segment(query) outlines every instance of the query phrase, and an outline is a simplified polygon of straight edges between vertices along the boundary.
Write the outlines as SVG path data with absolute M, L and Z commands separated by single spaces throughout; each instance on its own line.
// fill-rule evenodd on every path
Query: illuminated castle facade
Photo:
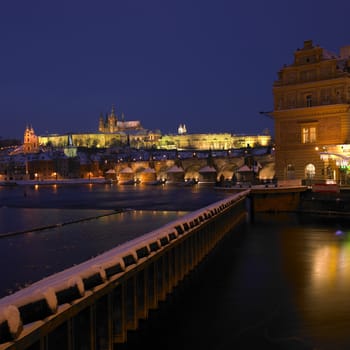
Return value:
M 98 128 L 99 132 L 104 133 L 116 133 L 121 131 L 142 130 L 144 129 L 141 125 L 140 121 L 125 121 L 124 114 L 123 112 L 121 115 L 121 120 L 118 120 L 118 116 L 115 112 L 115 108 L 113 104 L 111 112 L 107 114 L 105 118 L 103 117 L 102 112 L 99 119 L 99 126 Z
M 140 121 L 125 121 L 122 113 L 120 121 L 113 106 L 111 112 L 104 117 L 100 114 L 98 125 L 98 132 L 94 133 L 73 133 L 61 135 L 54 134 L 39 136 L 39 145 L 45 146 L 62 147 L 94 147 L 99 148 L 122 147 L 127 146 L 138 149 L 146 148 L 159 149 L 173 149 L 184 150 L 188 149 L 203 150 L 228 150 L 234 148 L 239 148 L 261 146 L 268 146 L 271 142 L 271 136 L 267 133 L 260 135 L 235 135 L 227 133 L 203 134 L 190 134 L 184 124 L 180 124 L 177 134 L 168 134 L 164 135 L 158 130 L 148 130 L 142 127 Z

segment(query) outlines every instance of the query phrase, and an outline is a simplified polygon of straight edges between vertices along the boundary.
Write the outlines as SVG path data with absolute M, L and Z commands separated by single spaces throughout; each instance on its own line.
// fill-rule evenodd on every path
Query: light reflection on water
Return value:
M 23 285 L 90 258 L 124 242 L 160 227 L 191 210 L 195 210 L 231 195 L 213 190 L 212 186 L 137 186 L 97 185 L 89 184 L 85 185 L 48 185 L 0 187 L 0 234 L 29 230 L 44 226 L 59 224 L 91 217 L 106 215 L 95 220 L 89 220 L 45 230 L 0 238 L 0 258 L 3 265 L 6 261 L 7 273 L 0 279 L 0 297 L 3 290 L 14 290 Z M 115 214 L 119 209 L 132 208 L 136 210 Z
M 348 337 L 348 330 L 350 326 L 350 237 L 349 233 L 350 222 L 345 220 L 325 219 L 315 218 L 303 219 L 299 222 L 279 229 L 278 238 L 280 242 L 280 264 L 282 268 L 281 273 L 286 282 L 291 299 L 290 303 L 294 307 L 297 317 L 297 324 L 290 325 L 289 334 L 295 334 L 307 343 L 314 344 L 311 348 L 330 349 L 349 349 L 350 341 Z
M 135 339 L 130 340 L 127 350 L 137 349 L 144 344 L 154 344 L 154 350 L 166 348 L 172 350 L 197 348 L 206 349 L 240 349 L 301 350 L 341 350 L 350 349 L 350 233 L 350 221 L 328 220 L 323 222 L 320 218 L 301 218 L 293 214 L 256 214 L 254 223 L 249 223 L 238 229 L 225 242 L 198 274 L 188 289 L 177 297 L 176 303 L 161 311 L 149 328 Z M 152 342 L 156 337 L 158 342 Z
M 333 227 L 322 227 L 309 227 L 301 230 L 300 234 L 293 232 L 293 236 L 289 235 L 284 239 L 289 241 L 294 239 L 300 243 L 294 245 L 296 253 L 293 257 L 291 251 L 285 252 L 286 260 L 290 259 L 286 270 L 292 284 L 295 295 L 296 305 L 302 317 L 302 334 L 317 338 L 318 343 L 322 344 L 322 348 L 337 349 L 348 348 L 348 331 L 350 324 L 350 242 L 350 238 L 347 232 Z M 335 338 L 339 338 L 338 347 L 334 342 Z
M 97 216 L 102 215 L 106 215 L 114 212 L 110 210 L 98 210 L 86 209 L 82 210 L 78 209 L 59 209 L 53 208 L 49 209 L 35 208 L 14 208 L 2 207 L 0 210 L 0 220 L 1 224 L 0 229 L 0 234 L 10 233 L 27 230 L 35 229 L 41 227 L 64 223 Z
M 0 253 L 1 261 L 6 263 L 6 275 L 1 277 L 0 288 L 0 296 L 7 292 L 16 290 L 20 287 L 71 266 L 87 260 L 112 248 L 126 241 L 130 240 L 164 225 L 187 213 L 182 211 L 128 211 L 120 213 L 114 213 L 110 211 L 90 210 L 73 210 L 43 209 L 31 209 L 1 208 L 0 212 L 7 212 L 6 218 L 18 218 L 16 228 L 22 228 L 25 223 L 33 228 L 40 225 L 92 217 L 110 213 L 112 214 L 80 222 L 43 230 L 29 232 L 0 238 Z
M 197 283 L 176 306 L 164 315 L 164 320 L 160 319 L 154 334 L 150 330 L 148 344 L 153 344 L 154 348 L 183 349 L 186 343 L 188 348 L 233 349 L 262 348 L 261 344 L 267 344 L 269 349 L 350 349 L 349 329 L 350 325 L 350 220 L 322 220 L 318 217 L 301 218 L 296 215 L 284 214 L 255 215 L 255 222 L 246 224 L 232 241 L 226 241 L 220 252 L 198 278 Z M 68 220 L 96 213 L 107 213 L 119 206 L 126 207 L 126 203 L 136 204 L 139 210 L 105 217 L 51 230 L 0 239 L 0 255 L 10 272 L 2 275 L 1 283 L 17 287 L 18 279 L 12 278 L 12 274 L 20 274 L 27 282 L 36 280 L 39 271 L 45 275 L 51 274 L 55 269 L 49 260 L 53 255 L 59 264 L 74 264 L 73 257 L 83 260 L 103 251 L 105 242 L 110 247 L 135 235 L 151 230 L 153 223 L 159 227 L 185 213 L 192 204 L 190 198 L 197 201 L 197 207 L 202 207 L 218 199 L 216 194 L 188 188 L 165 191 L 160 188 L 141 193 L 129 188 L 110 193 L 85 187 L 80 196 L 69 201 L 69 205 L 76 208 L 82 205 L 87 208 L 95 203 L 99 210 L 55 209 L 53 205 L 63 206 L 71 195 L 68 190 L 59 188 L 56 194 L 47 189 L 39 189 L 37 195 L 30 193 L 28 198 L 34 197 L 33 204 L 40 205 L 44 196 L 46 209 L 23 209 L 27 218 L 24 222 L 34 224 L 36 219 L 43 223 L 60 220 Z M 0 213 L 1 220 L 11 217 L 13 230 L 21 226 L 21 219 L 17 218 L 12 208 L 1 208 Z M 6 203 L 25 203 L 22 193 L 14 192 L 14 197 L 6 198 Z M 247 347 L 252 343 L 256 347 Z M 148 208 L 157 210 L 140 210 Z

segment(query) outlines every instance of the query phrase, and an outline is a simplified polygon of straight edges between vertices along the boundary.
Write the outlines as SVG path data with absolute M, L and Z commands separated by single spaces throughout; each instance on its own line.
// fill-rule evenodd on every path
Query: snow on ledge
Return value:
M 21 314 L 18 311 L 23 305 L 30 304 L 45 300 L 49 310 L 55 314 L 60 304 L 58 300 L 57 296 L 64 291 L 71 292 L 73 297 L 77 299 L 84 296 L 87 290 L 104 283 L 108 283 L 108 278 L 122 273 L 127 269 L 129 265 L 134 265 L 151 255 L 162 249 L 164 245 L 171 244 L 171 240 L 176 240 L 180 235 L 184 235 L 194 227 L 196 227 L 246 196 L 251 190 L 248 190 L 233 194 L 229 197 L 187 214 L 159 228 L 134 239 L 126 242 L 104 253 L 84 262 L 45 278 L 15 293 L 0 299 L 0 323 L 7 323 L 9 329 L 13 337 L 17 336 L 22 326 Z M 0 343 L 3 342 L 0 338 Z

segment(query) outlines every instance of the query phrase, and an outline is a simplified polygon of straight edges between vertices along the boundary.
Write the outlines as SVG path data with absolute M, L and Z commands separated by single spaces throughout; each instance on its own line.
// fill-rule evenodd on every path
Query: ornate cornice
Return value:
M 272 114 L 274 118 L 284 118 L 293 117 L 291 118 L 307 117 L 324 116 L 336 114 L 345 114 L 350 112 L 350 104 L 335 104 L 333 105 L 328 105 L 311 107 L 299 108 L 280 110 L 275 110 Z

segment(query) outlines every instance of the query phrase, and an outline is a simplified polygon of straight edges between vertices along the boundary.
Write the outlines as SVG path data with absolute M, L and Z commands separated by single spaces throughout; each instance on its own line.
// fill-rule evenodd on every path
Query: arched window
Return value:
M 306 165 L 305 170 L 305 174 L 306 178 L 313 178 L 315 175 L 315 166 L 312 164 L 310 163 Z

